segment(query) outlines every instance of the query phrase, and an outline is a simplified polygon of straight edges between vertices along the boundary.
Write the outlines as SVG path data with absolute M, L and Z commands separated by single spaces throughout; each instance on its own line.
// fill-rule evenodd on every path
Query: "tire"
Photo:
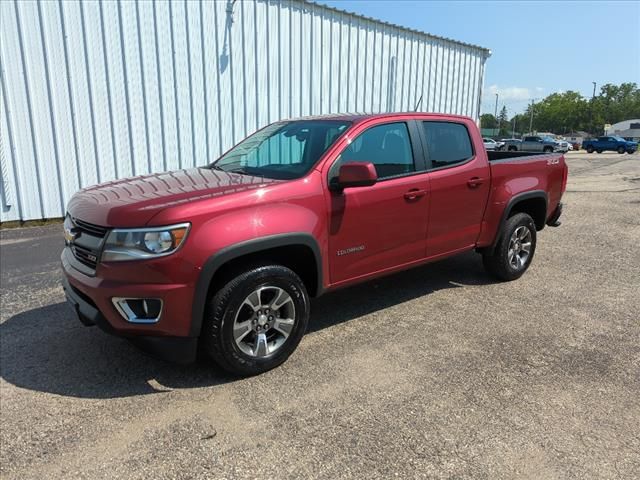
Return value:
M 603 150 L 599 149 L 595 151 L 599 154 L 600 154 L 604 151 Z
M 509 146 L 508 149 L 508 151 L 517 151 L 517 148 L 514 146 Z
M 304 284 L 297 274 L 284 266 L 276 265 L 266 265 L 252 268 L 238 275 L 211 296 L 205 314 L 202 339 L 205 351 L 219 366 L 231 373 L 242 376 L 256 375 L 274 368 L 285 362 L 297 347 L 305 332 L 308 324 L 310 311 L 308 294 Z
M 543 150 L 544 153 L 551 153 L 553 152 L 553 148 L 551 147 L 544 147 Z
M 528 268 L 532 261 L 535 253 L 536 243 L 536 228 L 532 217 L 524 213 L 517 213 L 509 218 L 504 224 L 500 232 L 500 236 L 494 250 L 491 254 L 487 253 L 483 254 L 483 263 L 487 272 L 496 278 L 503 281 L 511 281 L 521 277 Z M 520 245 L 524 248 L 514 256 L 512 253 L 512 247 L 519 247 Z M 529 250 L 525 258 L 522 254 L 527 243 Z M 515 260 L 516 255 L 520 260 Z
M 617 151 L 619 154 L 623 154 L 627 151 L 626 150 L 624 147 L 620 146 L 617 150 Z
M 594 148 L 592 146 L 588 146 L 586 149 L 587 153 L 589 153 L 590 154 L 594 152 Z

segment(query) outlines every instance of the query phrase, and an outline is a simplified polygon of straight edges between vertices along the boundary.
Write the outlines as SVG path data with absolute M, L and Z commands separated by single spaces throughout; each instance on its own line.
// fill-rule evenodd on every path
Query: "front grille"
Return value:
M 85 265 L 95 270 L 97 263 L 97 252 L 93 252 L 92 250 L 78 246 L 79 245 L 72 245 L 72 251 L 76 259 Z
M 81 232 L 85 232 L 91 235 L 103 238 L 106 234 L 108 230 L 106 227 L 104 227 L 85 222 L 76 218 L 72 218 L 73 223 Z
M 66 242 L 73 255 L 78 262 L 89 269 L 86 272 L 84 268 L 79 268 L 79 270 L 90 275 L 94 273 L 99 260 L 104 240 L 108 233 L 108 228 L 92 224 L 67 215 L 65 222 L 65 230 L 69 232 L 71 239 Z

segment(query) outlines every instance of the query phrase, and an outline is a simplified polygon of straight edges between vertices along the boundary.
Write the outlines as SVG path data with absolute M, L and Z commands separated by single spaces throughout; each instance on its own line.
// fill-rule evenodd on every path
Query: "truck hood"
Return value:
M 229 195 L 263 187 L 281 181 L 202 168 L 192 168 L 183 170 L 133 177 L 100 184 L 79 191 L 70 200 L 67 210 L 72 217 L 97 225 L 108 227 L 138 227 L 146 225 L 157 213 L 166 208 L 180 204 L 203 199 Z

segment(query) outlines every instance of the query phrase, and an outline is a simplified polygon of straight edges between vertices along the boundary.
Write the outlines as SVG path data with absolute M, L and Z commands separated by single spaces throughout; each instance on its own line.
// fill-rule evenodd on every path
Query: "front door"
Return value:
M 330 277 L 333 284 L 364 276 L 424 258 L 428 215 L 429 187 L 428 176 L 424 171 L 419 138 L 414 121 L 379 124 L 369 127 L 357 136 L 342 152 L 329 171 L 329 179 L 337 175 L 341 163 L 362 161 L 374 163 L 378 176 L 378 181 L 374 186 L 349 188 L 339 192 L 330 192 L 330 222 L 329 231 Z

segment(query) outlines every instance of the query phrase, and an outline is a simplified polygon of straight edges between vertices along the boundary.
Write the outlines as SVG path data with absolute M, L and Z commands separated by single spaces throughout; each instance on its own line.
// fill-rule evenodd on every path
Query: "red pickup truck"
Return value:
M 299 344 L 309 322 L 311 296 L 474 249 L 482 255 L 487 271 L 500 280 L 515 280 L 528 269 L 536 249 L 536 232 L 548 225 L 558 226 L 568 172 L 562 155 L 486 151 L 474 120 L 460 116 L 404 113 L 315 117 L 274 123 L 253 134 L 208 166 L 113 181 L 82 190 L 71 199 L 64 225 L 66 244 L 62 254 L 64 292 L 82 322 L 121 336 L 136 338 L 166 358 L 184 362 L 193 360 L 199 348 L 224 368 L 241 376 L 260 373 L 283 363 Z

